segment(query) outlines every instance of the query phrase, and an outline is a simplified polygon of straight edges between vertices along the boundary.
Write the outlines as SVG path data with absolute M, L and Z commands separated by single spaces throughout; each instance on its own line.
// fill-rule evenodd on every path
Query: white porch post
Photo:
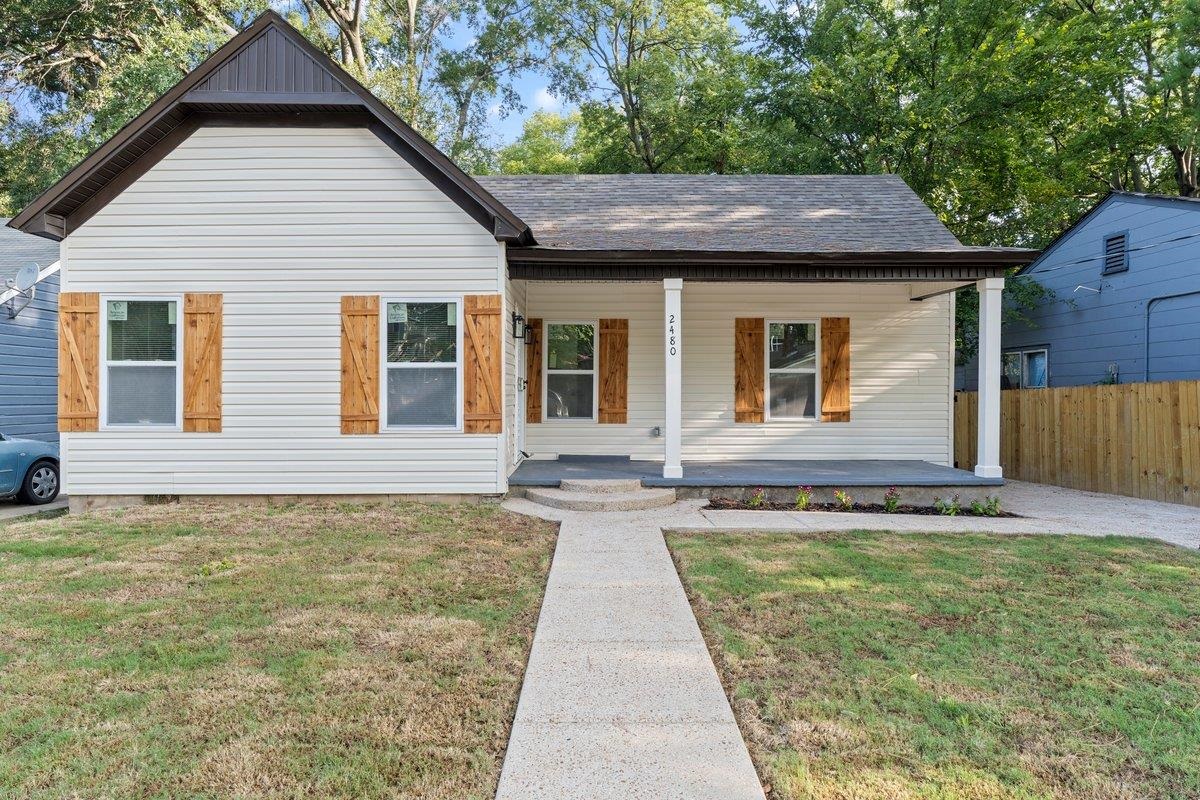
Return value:
M 682 478 L 681 452 L 682 432 L 682 416 L 681 321 L 683 280 L 678 278 L 668 278 L 663 280 L 665 296 L 664 329 L 665 373 L 665 396 L 664 457 L 663 478 Z
M 1000 463 L 1000 404 L 1001 354 L 1001 311 L 1004 278 L 987 278 L 977 282 L 979 297 L 978 356 L 978 430 L 977 463 L 974 471 L 977 476 L 987 478 L 1002 478 L 1002 470 Z

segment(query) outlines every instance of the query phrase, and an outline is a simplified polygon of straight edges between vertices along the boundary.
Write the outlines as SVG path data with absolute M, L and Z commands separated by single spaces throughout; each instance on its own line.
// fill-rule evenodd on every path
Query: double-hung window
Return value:
M 460 412 L 461 380 L 459 365 L 461 346 L 460 304 L 456 301 L 386 301 L 384 356 L 386 376 L 384 390 L 385 419 L 387 428 L 438 428 L 455 429 L 461 426 Z
M 103 391 L 106 426 L 178 426 L 181 414 L 180 360 L 182 327 L 179 323 L 179 303 L 177 299 L 125 298 L 105 298 Z
M 769 322 L 767 328 L 766 356 L 767 376 L 767 401 L 768 419 L 815 419 L 817 406 L 817 325 L 813 322 Z
M 547 420 L 592 420 L 596 419 L 597 391 L 595 356 L 596 323 L 548 323 L 546 327 L 545 396 L 545 415 Z

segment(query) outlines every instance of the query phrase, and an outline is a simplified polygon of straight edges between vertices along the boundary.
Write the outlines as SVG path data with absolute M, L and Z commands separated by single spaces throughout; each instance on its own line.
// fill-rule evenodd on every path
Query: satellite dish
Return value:
M 30 263 L 20 268 L 15 277 L 13 283 L 14 288 L 21 292 L 25 292 L 34 286 L 37 282 L 39 271 L 37 264 Z

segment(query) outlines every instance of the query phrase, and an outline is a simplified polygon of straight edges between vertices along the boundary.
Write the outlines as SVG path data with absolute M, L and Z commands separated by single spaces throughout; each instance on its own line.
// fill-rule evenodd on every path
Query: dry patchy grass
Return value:
M 0 526 L 0 796 L 30 798 L 491 798 L 495 786 L 549 565 L 555 531 L 550 524 L 509 514 L 495 507 L 330 503 L 276 507 L 191 504 L 158 506 Z
M 671 536 L 669 541 L 755 759 L 773 800 L 1035 800 L 1178 800 L 1200 797 L 1200 556 L 1153 541 L 1115 538 L 868 534 L 823 536 L 742 533 Z

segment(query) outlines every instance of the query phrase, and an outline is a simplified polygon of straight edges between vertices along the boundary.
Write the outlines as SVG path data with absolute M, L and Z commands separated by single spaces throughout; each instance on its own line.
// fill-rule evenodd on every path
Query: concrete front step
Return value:
M 640 491 L 643 487 L 640 479 L 562 479 L 558 488 L 571 492 L 585 492 L 605 494 L 633 492 Z
M 676 502 L 676 494 L 674 489 L 655 488 L 642 488 L 632 491 L 572 491 L 559 488 L 531 488 L 526 491 L 526 499 L 547 506 L 566 510 L 585 511 L 626 511 L 651 509 L 669 506 Z

